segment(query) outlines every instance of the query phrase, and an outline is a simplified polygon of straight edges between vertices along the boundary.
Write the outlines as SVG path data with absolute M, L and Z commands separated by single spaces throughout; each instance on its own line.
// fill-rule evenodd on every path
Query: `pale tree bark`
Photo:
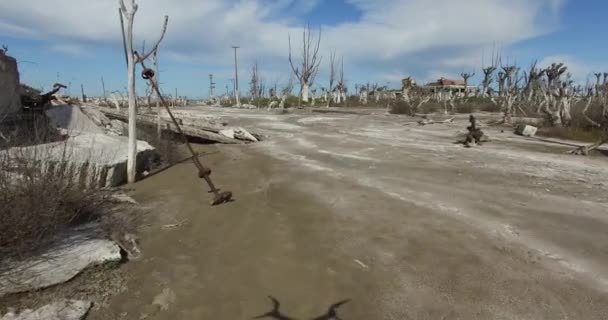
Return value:
M 149 53 L 145 53 L 136 60 L 136 53 L 133 49 L 133 32 L 134 18 L 139 6 L 132 0 L 130 2 L 130 9 L 125 6 L 124 0 L 119 0 L 120 10 L 122 16 L 127 19 L 127 25 L 125 47 L 127 55 L 128 89 L 128 100 L 129 104 L 128 111 L 129 118 L 128 125 L 127 171 L 128 183 L 134 183 L 136 179 L 137 168 L 136 167 L 137 146 L 136 127 L 136 120 L 137 110 L 135 84 L 135 68 L 140 59 L 143 60 L 147 59 L 151 54 L 157 50 L 160 43 L 164 37 L 166 31 L 168 20 L 167 15 L 165 18 L 161 36 Z
M 468 98 L 469 96 L 469 87 L 468 89 L 469 79 L 474 76 L 475 76 L 475 73 L 463 73 L 465 72 L 461 73 L 461 77 L 463 78 L 464 82 L 465 98 Z
M 309 98 L 309 84 L 305 82 L 302 85 L 301 93 L 302 101 L 307 102 L 308 102 Z
M 334 89 L 335 75 L 335 51 L 331 51 L 330 54 L 330 63 L 329 84 L 328 93 L 332 93 Z M 333 99 L 327 99 L 327 92 L 324 94 L 326 95 L 327 107 L 328 108 L 330 107 L 331 101 Z

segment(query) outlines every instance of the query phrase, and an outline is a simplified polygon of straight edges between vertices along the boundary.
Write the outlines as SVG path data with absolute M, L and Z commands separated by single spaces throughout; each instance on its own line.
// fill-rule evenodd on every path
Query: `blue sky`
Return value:
M 168 32 L 159 52 L 162 88 L 166 91 L 197 97 L 206 96 L 209 72 L 215 74 L 218 91 L 223 92 L 233 76 L 233 59 L 231 45 L 240 44 L 240 88 L 247 90 L 250 64 L 257 59 L 264 81 L 283 85 L 289 77 L 287 34 L 298 40 L 303 24 L 309 22 L 313 28 L 322 28 L 321 53 L 324 57 L 316 82 L 317 87 L 326 86 L 329 51 L 333 49 L 344 58 L 345 76 L 350 86 L 369 82 L 397 86 L 401 77 L 412 76 L 420 82 L 430 81 L 441 76 L 456 77 L 463 70 L 480 74 L 483 52 L 488 63 L 493 47 L 500 48 L 503 60 L 515 61 L 524 68 L 536 58 L 543 65 L 555 61 L 566 62 L 576 81 L 584 82 L 592 71 L 608 71 L 608 53 L 604 15 L 608 12 L 608 1 L 595 0 L 400 0 L 173 0 L 138 0 L 140 8 L 136 17 L 136 46 L 140 47 L 143 40 L 152 42 L 159 33 L 163 15 L 170 15 Z M 71 85 L 69 93 L 78 93 L 82 83 L 89 95 L 101 95 L 101 77 L 105 80 L 107 91 L 125 91 L 126 73 L 118 23 L 117 0 L 1 0 L 0 5 L 0 42 L 9 46 L 9 53 L 20 61 L 22 82 L 47 89 L 57 80 Z M 143 94 L 143 80 L 138 85 L 139 94 Z M 294 50 L 300 44 L 294 41 Z

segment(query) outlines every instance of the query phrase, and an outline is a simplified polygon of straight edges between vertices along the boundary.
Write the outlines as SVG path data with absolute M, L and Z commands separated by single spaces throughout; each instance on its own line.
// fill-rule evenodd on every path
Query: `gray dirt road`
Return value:
M 207 206 L 209 196 L 190 163 L 181 164 L 137 184 L 132 196 L 148 209 L 149 226 L 142 233 L 143 260 L 124 265 L 128 290 L 111 300 L 110 306 L 92 314 L 91 319 L 247 319 L 271 309 L 267 293 L 281 299 L 283 311 L 296 319 L 309 319 L 322 313 L 330 304 L 349 297 L 352 301 L 339 309 L 342 319 L 608 319 L 608 159 L 600 156 L 587 158 L 562 155 L 561 148 L 524 140 L 509 133 L 486 129 L 494 141 L 477 148 L 466 149 L 454 143 L 467 124 L 461 120 L 449 125 L 417 126 L 408 117 L 388 116 L 377 110 L 373 115 L 311 114 L 276 115 L 262 112 L 213 109 L 233 124 L 239 124 L 270 136 L 265 142 L 244 146 L 207 146 L 220 152 L 203 158 L 212 166 L 218 184 L 234 192 L 238 201 L 212 209 Z M 183 222 L 173 229 L 162 226 Z

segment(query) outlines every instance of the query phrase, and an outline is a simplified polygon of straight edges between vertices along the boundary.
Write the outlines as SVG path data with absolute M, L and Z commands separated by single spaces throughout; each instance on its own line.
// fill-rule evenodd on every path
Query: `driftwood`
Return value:
M 187 136 L 220 143 L 227 144 L 242 144 L 244 141 L 228 137 L 220 133 L 221 130 L 229 129 L 227 127 L 221 128 L 222 127 L 213 126 L 197 125 L 196 127 L 187 125 L 180 125 L 183 131 Z M 128 121 L 128 116 L 127 114 L 110 109 L 104 109 L 100 108 L 101 112 L 111 119 L 115 119 L 123 121 Z M 140 124 L 155 127 L 157 126 L 157 119 L 155 116 L 147 115 L 137 115 L 136 118 L 137 123 Z M 163 130 L 178 133 L 177 128 L 169 121 L 162 119 L 161 124 Z
M 421 125 L 440 124 L 453 123 L 454 118 L 447 119 L 442 121 L 435 121 L 431 119 L 424 118 L 424 119 L 419 121 L 418 124 Z
M 601 140 L 601 141 L 594 144 L 580 146 L 577 148 L 568 152 L 568 153 L 578 155 L 582 155 L 586 156 L 590 153 L 589 152 L 599 148 L 602 144 L 608 143 L 608 138 L 605 138 Z
M 311 111 L 315 113 L 330 113 L 345 114 L 364 115 L 371 115 L 371 112 L 359 111 L 344 110 L 338 109 L 312 109 Z

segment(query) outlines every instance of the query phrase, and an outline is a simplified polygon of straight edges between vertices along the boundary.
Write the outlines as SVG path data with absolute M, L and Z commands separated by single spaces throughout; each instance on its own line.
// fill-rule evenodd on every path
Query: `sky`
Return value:
M 208 96 L 209 74 L 214 74 L 218 94 L 225 92 L 234 77 L 234 54 L 231 46 L 238 45 L 239 85 L 242 91 L 248 91 L 252 62 L 258 61 L 260 74 L 267 85 L 285 85 L 291 75 L 288 59 L 288 34 L 292 39 L 295 62 L 301 45 L 302 28 L 307 24 L 316 32 L 321 29 L 321 65 L 313 87 L 327 87 L 329 75 L 329 55 L 333 49 L 344 62 L 344 75 L 351 90 L 357 84 L 367 83 L 399 87 L 401 78 L 411 76 L 422 84 L 442 77 L 457 78 L 462 71 L 477 74 L 472 82 L 479 82 L 482 64 L 491 64 L 493 52 L 500 53 L 503 63 L 516 63 L 524 69 L 537 59 L 541 67 L 554 62 L 565 62 L 575 80 L 584 84 L 593 72 L 608 72 L 608 27 L 604 18 L 608 11 L 608 0 L 284 0 L 136 0 L 139 7 L 135 17 L 135 47 L 140 48 L 145 40 L 149 47 L 159 36 L 164 15 L 170 16 L 167 32 L 159 50 L 160 82 L 164 92 L 198 98 Z M 118 14 L 118 0 L 0 0 L 0 43 L 9 46 L 8 54 L 19 60 L 21 82 L 47 90 L 57 81 L 69 85 L 68 93 L 77 95 L 82 84 L 88 96 L 102 95 L 102 77 L 107 92 L 126 90 L 127 75 Z M 139 95 L 146 89 L 141 79 L 137 85 Z

